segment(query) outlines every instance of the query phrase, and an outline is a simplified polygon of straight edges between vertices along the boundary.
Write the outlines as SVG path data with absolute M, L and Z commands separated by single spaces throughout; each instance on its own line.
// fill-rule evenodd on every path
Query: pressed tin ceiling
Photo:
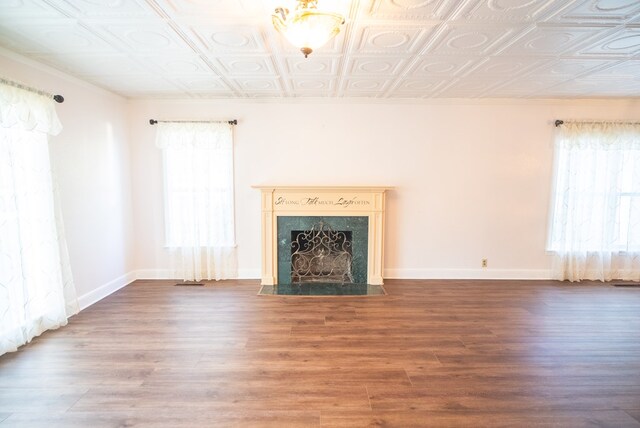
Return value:
M 348 20 L 336 38 L 306 58 L 272 28 L 270 14 L 280 1 L 266 0 L 0 0 L 0 46 L 130 98 L 296 98 L 303 97 L 408 99 L 423 98 L 557 98 L 640 97 L 640 0 L 365 0 L 341 1 Z

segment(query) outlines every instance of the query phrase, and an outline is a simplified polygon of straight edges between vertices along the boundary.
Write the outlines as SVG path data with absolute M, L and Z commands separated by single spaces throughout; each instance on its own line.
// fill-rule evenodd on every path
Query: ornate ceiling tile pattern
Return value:
M 293 0 L 0 0 L 0 46 L 130 98 L 364 98 L 387 99 L 471 98 L 549 98 L 640 97 L 640 0 L 363 0 L 341 1 L 348 19 L 339 35 L 306 59 L 271 27 L 270 14 L 276 6 Z

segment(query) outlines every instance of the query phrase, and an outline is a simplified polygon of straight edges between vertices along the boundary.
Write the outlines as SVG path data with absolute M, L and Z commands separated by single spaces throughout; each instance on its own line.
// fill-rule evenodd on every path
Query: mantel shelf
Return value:
M 336 191 L 374 192 L 383 192 L 388 190 L 392 190 L 396 187 L 390 186 L 377 185 L 371 186 L 325 186 L 317 185 L 319 186 L 307 185 L 251 185 L 252 188 L 264 190 L 279 190 L 302 191 L 308 191 L 310 190 L 327 192 Z

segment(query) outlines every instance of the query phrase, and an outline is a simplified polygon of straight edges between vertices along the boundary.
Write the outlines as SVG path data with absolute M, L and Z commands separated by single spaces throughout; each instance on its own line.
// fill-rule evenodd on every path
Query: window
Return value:
M 50 98 L 6 85 L 0 84 L 0 155 L 0 354 L 15 350 L 46 330 L 59 327 L 67 323 L 67 318 L 78 311 L 78 307 L 60 217 L 54 190 L 50 164 L 47 134 L 56 134 L 62 130 Z
M 620 190 L 617 192 L 617 202 L 616 225 L 614 246 L 623 251 L 640 251 L 640 227 L 638 223 L 640 220 L 640 150 L 630 150 L 624 153 L 620 174 L 621 180 Z
M 555 179 L 552 200 L 548 250 L 558 254 L 562 273 L 569 269 L 580 271 L 570 275 L 574 279 L 640 278 L 640 272 L 636 263 L 640 257 L 640 125 L 623 124 L 567 123 L 558 131 L 555 150 Z M 569 278 L 563 274 L 560 278 Z
M 164 153 L 165 182 L 166 244 L 168 247 L 233 245 L 233 187 L 232 150 L 230 145 L 226 147 L 168 147 Z
M 233 273 L 220 275 L 221 271 L 233 272 L 229 262 L 235 252 L 233 160 L 232 126 L 226 123 L 179 123 L 160 123 L 158 129 L 157 144 L 163 151 L 165 199 L 165 244 L 177 257 L 178 269 L 184 279 L 220 279 Z

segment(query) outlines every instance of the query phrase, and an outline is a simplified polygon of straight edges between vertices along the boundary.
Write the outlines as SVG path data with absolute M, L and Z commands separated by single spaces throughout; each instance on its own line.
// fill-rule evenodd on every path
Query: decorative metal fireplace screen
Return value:
M 352 266 L 352 231 L 335 231 L 326 223 L 320 221 L 312 226 L 310 230 L 291 230 L 291 282 L 296 283 L 316 282 L 339 283 L 353 283 Z

